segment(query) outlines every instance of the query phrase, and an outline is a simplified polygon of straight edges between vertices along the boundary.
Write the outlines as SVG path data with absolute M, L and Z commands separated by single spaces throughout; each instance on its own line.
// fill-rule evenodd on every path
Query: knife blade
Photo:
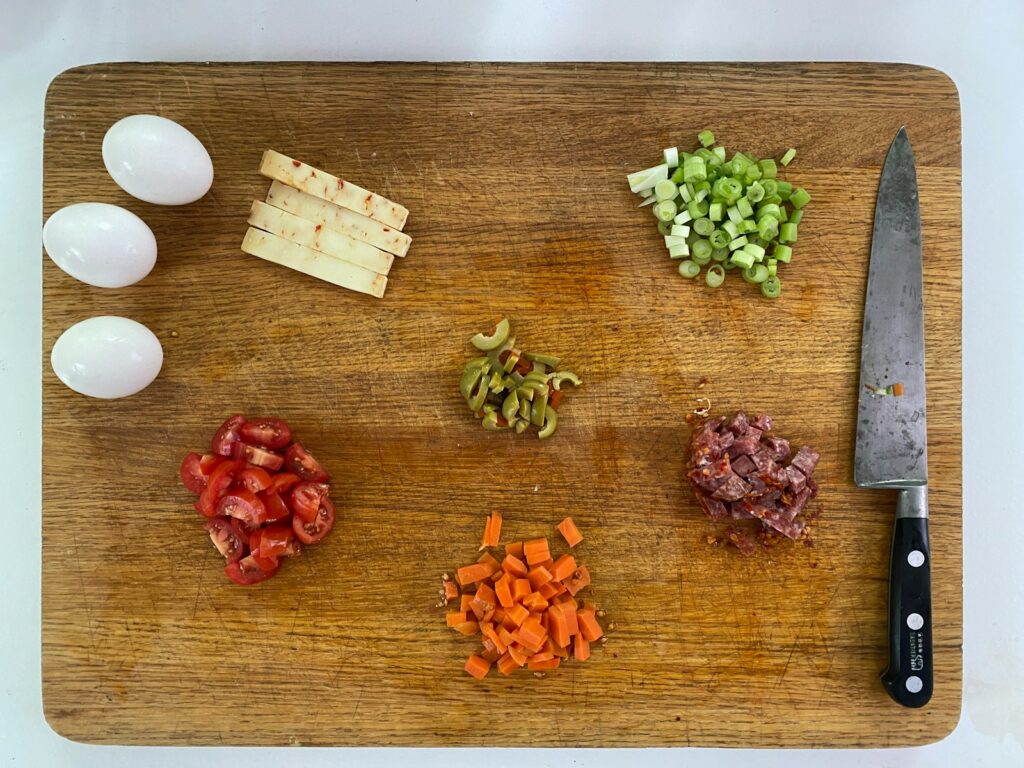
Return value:
M 927 496 L 927 449 L 922 245 L 916 167 L 906 127 L 897 132 L 883 164 L 876 205 L 864 312 L 854 471 L 856 485 L 868 488 L 888 488 L 898 490 L 890 563 L 889 590 L 889 664 L 881 676 L 883 685 L 895 701 L 907 707 L 922 707 L 931 697 L 933 685 L 930 568 Z

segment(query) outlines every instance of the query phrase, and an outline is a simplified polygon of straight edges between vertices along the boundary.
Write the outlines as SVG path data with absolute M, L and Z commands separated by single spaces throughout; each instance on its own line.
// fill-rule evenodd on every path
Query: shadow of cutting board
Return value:
M 54 80 L 46 101 L 44 214 L 86 199 L 123 204 L 151 224 L 161 249 L 154 272 L 137 286 L 109 291 L 77 283 L 44 257 L 44 359 L 61 330 L 88 316 L 119 313 L 147 324 L 163 342 L 166 363 L 158 380 L 138 396 L 110 403 L 79 397 L 44 367 L 42 680 L 46 718 L 60 734 L 85 742 L 143 744 L 694 746 L 893 746 L 934 742 L 956 726 L 961 701 L 961 253 L 960 116 L 956 88 L 941 72 L 902 64 L 128 64 L 73 69 Z M 853 488 L 852 467 L 861 314 L 876 186 L 888 143 L 902 124 L 908 125 L 918 163 L 924 238 L 936 662 L 934 699 L 923 711 L 901 710 L 877 682 L 885 660 L 886 575 L 894 496 Z M 664 146 L 689 147 L 702 128 L 712 128 L 725 146 L 777 157 L 790 145 L 800 152 L 785 176 L 814 195 L 779 300 L 766 302 L 735 276 L 717 291 L 682 280 L 623 176 L 655 162 Z M 461 668 L 476 643 L 450 632 L 435 605 L 440 574 L 474 558 L 485 512 L 502 509 L 508 539 L 548 535 L 570 513 L 587 537 L 578 554 L 595 575 L 592 596 L 607 611 L 608 639 L 587 664 L 568 664 L 541 680 L 528 673 L 474 681 Z M 233 412 L 284 417 L 335 476 L 338 522 L 330 537 L 259 588 L 230 585 L 176 474 L 182 454 L 203 447 L 220 421 Z M 749 559 L 705 544 L 715 527 L 699 513 L 682 474 L 688 414 L 702 394 L 717 410 L 769 410 L 783 434 L 821 449 L 822 515 L 811 546 L 783 546 Z M 268 146 L 380 192 L 410 207 L 411 253 L 396 263 L 383 301 L 350 293 L 240 253 L 249 204 L 269 187 L 256 168 Z M 564 401 L 558 433 L 551 441 L 482 431 L 461 403 L 455 384 L 472 334 L 508 314 L 522 346 L 558 353 L 587 383 Z M 100 141 L 114 120 L 139 111 L 165 115 L 192 130 L 212 154 L 217 178 L 205 199 L 181 208 L 150 206 L 122 193 L 103 170 Z

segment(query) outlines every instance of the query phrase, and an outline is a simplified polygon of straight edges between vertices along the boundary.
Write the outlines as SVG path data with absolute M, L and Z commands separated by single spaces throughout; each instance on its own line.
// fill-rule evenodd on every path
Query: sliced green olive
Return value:
M 470 341 L 476 348 L 482 351 L 487 351 L 496 349 L 506 342 L 510 333 L 510 324 L 507 318 L 503 318 L 496 326 L 493 334 L 489 336 L 479 333 L 472 337 Z
M 486 400 L 489 391 L 486 385 L 486 382 L 481 379 L 477 383 L 474 390 L 471 391 L 471 396 L 467 400 L 470 410 L 475 413 L 482 408 Z
M 505 398 L 502 405 L 502 415 L 508 422 L 512 422 L 518 412 L 520 405 L 517 393 L 513 389 Z
M 527 420 L 517 420 L 514 427 L 516 433 L 521 434 L 527 430 L 529 423 Z
M 555 390 L 560 390 L 562 383 L 566 382 L 575 386 L 580 386 L 582 383 L 577 375 L 569 371 L 556 372 L 549 377 L 552 385 Z
M 541 439 L 545 439 L 551 436 L 555 431 L 557 427 L 557 414 L 554 408 L 548 407 L 545 412 L 544 426 L 539 431 L 537 436 Z
M 557 368 L 560 362 L 560 358 L 545 354 L 529 353 L 525 353 L 526 359 L 532 362 L 543 364 L 553 369 Z
M 484 357 L 484 361 L 483 365 L 478 365 L 473 367 L 467 366 L 461 378 L 459 387 L 460 392 L 467 401 L 471 399 L 471 395 L 477 384 L 489 370 L 489 364 Z
M 499 421 L 499 414 L 496 412 L 487 412 L 482 421 L 483 429 L 494 430 L 508 429 L 508 425 L 506 422 L 503 426 Z
M 547 406 L 548 395 L 546 391 L 537 395 L 532 402 L 531 415 L 531 421 L 533 425 L 540 427 L 544 425 L 545 421 L 545 414 Z
M 518 407 L 519 416 L 528 423 L 529 421 L 531 410 L 531 401 L 527 399 L 521 399 L 519 403 L 519 409 Z

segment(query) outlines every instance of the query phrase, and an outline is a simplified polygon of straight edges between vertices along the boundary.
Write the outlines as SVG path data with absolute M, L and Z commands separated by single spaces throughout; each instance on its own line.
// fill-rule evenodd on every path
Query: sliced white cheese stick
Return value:
M 248 222 L 252 226 L 280 236 L 290 241 L 382 274 L 388 274 L 394 260 L 394 256 L 364 242 L 355 239 L 260 201 L 253 201 Z
M 365 268 L 284 239 L 276 235 L 253 228 L 248 228 L 242 244 L 242 250 L 247 253 L 312 276 L 339 286 L 380 298 L 385 292 L 388 277 Z
M 404 226 L 409 212 L 402 206 L 356 185 L 272 150 L 266 150 L 261 161 L 260 173 L 295 188 L 372 218 L 389 227 L 401 230 Z
M 406 257 L 411 241 L 411 236 L 368 217 L 288 186 L 273 180 L 265 200 L 271 205 L 328 228 L 342 233 L 399 257 Z

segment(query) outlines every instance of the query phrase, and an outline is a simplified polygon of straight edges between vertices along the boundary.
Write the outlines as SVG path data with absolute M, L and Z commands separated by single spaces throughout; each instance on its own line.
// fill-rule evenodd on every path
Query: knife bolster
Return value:
M 916 487 L 902 489 L 898 495 L 896 514 L 896 519 L 907 518 L 928 518 L 928 501 L 927 486 L 918 486 Z

